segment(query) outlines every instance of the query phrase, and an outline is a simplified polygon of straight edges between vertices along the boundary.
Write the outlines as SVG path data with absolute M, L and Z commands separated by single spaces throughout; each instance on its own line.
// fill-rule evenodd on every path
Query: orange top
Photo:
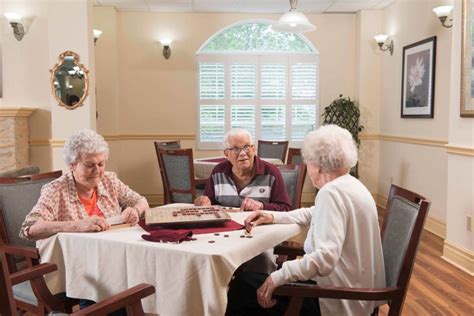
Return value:
M 91 216 L 95 215 L 100 217 L 104 217 L 103 213 L 100 210 L 97 206 L 97 193 L 94 189 L 92 197 L 89 199 L 84 198 L 80 196 L 79 197 L 79 198 L 85 209 L 86 213 L 90 216 Z

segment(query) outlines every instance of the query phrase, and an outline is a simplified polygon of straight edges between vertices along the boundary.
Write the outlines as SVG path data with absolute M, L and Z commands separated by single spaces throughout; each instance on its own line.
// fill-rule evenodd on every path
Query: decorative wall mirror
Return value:
M 88 83 L 89 85 L 88 74 L 89 70 L 85 66 L 79 62 L 80 58 L 79 55 L 71 51 L 66 51 L 59 55 L 60 62 L 58 63 L 50 70 L 51 74 L 51 84 L 52 92 L 59 104 L 67 109 L 71 110 L 83 105 L 83 103 L 88 94 Z

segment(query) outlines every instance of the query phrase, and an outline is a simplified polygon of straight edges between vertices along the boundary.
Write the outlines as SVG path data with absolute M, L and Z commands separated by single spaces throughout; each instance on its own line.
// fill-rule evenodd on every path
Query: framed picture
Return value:
M 434 114 L 434 99 L 435 77 L 436 43 L 436 36 L 423 40 L 403 47 L 402 80 L 401 113 L 401 118 L 433 118 Z
M 462 5 L 462 54 L 461 77 L 461 91 L 460 114 L 461 117 L 474 117 L 474 75 L 473 71 L 474 57 L 474 43 L 472 40 L 472 32 L 474 25 L 473 16 L 473 0 L 463 0 Z

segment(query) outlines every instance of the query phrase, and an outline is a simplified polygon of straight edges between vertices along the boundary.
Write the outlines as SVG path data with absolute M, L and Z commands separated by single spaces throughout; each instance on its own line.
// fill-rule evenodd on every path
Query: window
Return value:
M 273 32 L 269 29 L 270 21 L 242 22 L 218 33 L 209 39 L 197 53 L 199 91 L 198 96 L 198 136 L 198 149 L 222 149 L 222 142 L 225 132 L 231 128 L 246 128 L 256 140 L 290 140 L 292 146 L 298 146 L 308 132 L 315 129 L 318 123 L 319 91 L 318 93 L 319 57 L 314 47 L 300 35 Z

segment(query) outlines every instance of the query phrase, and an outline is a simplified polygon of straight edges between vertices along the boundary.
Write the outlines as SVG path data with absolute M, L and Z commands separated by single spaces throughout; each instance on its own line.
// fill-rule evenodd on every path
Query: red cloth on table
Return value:
M 165 228 L 161 226 L 157 225 L 147 225 L 144 219 L 140 219 L 138 224 L 145 230 L 151 234 L 147 235 L 147 234 L 142 235 L 142 238 L 149 241 L 164 242 L 175 242 L 179 243 L 183 241 L 191 240 L 191 237 L 195 234 L 202 234 L 222 232 L 230 231 L 239 230 L 244 228 L 244 226 L 236 222 L 232 221 L 228 221 L 211 226 L 203 227 L 194 227 L 191 229 L 179 229 Z

